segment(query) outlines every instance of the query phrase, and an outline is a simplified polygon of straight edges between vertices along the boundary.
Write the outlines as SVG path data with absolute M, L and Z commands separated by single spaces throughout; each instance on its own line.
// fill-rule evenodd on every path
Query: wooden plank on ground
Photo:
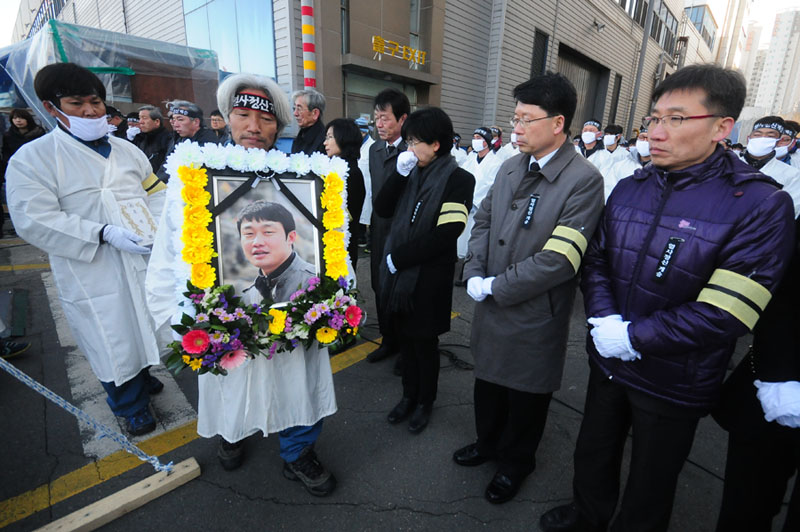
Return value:
M 193 457 L 174 466 L 173 472 L 169 475 L 165 472 L 160 472 L 140 481 L 133 485 L 85 507 L 39 529 L 40 532 L 66 532 L 89 531 L 94 530 L 138 508 L 164 494 L 184 484 L 200 475 L 200 466 Z

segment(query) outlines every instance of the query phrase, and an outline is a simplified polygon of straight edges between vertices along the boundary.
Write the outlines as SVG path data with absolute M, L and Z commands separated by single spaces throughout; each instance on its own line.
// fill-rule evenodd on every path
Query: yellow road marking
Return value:
M 12 498 L 0 502 L 0 528 L 22 519 L 130 470 L 144 464 L 138 458 L 124 451 L 119 451 L 96 462 L 90 463 L 51 482 Z M 159 456 L 184 445 L 198 438 L 196 420 L 147 440 L 137 444 L 146 454 Z
M 336 355 L 330 359 L 332 370 L 334 374 L 355 364 L 366 358 L 367 355 L 375 350 L 379 347 L 379 344 L 371 342 L 365 342 Z M 380 342 L 380 338 L 376 341 Z
M 0 266 L 0 272 L 10 272 L 26 270 L 39 269 L 50 269 L 50 263 L 39 263 L 37 264 L 28 264 L 10 265 L 6 265 Z

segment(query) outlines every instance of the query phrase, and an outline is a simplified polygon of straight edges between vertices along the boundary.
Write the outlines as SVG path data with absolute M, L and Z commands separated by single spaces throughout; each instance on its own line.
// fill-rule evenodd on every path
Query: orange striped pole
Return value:
M 304 75 L 304 86 L 316 88 L 316 65 L 315 42 L 314 10 L 313 5 L 313 0 L 301 0 L 302 30 L 303 61 Z

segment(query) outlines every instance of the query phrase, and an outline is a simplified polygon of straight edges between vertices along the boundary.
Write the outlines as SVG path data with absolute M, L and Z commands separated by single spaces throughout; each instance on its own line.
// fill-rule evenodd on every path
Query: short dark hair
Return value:
M 402 125 L 402 137 L 407 140 L 413 138 L 428 144 L 438 141 L 440 145 L 436 153 L 437 156 L 443 156 L 449 153 L 452 147 L 454 132 L 452 122 L 448 115 L 441 109 L 437 107 L 429 107 L 412 112 Z
M 263 200 L 258 200 L 244 207 L 237 215 L 237 231 L 241 237 L 241 225 L 243 221 L 271 221 L 281 223 L 287 236 L 292 231 L 296 229 L 295 222 L 293 217 L 286 207 L 280 204 Z
M 221 112 L 217 109 L 214 109 L 209 115 L 209 117 L 213 117 L 217 116 L 223 118 L 224 118 Z
M 107 104 L 106 107 L 106 115 L 107 115 L 111 117 L 117 117 L 124 118 L 124 115 L 115 107 Z
M 15 108 L 11 112 L 9 118 L 11 120 L 18 117 L 26 120 L 28 128 L 32 128 L 37 127 L 33 117 L 27 109 Z
M 731 147 L 731 149 L 738 149 L 743 150 L 745 146 L 740 143 L 734 143 Z
M 543 109 L 550 115 L 563 115 L 565 120 L 564 132 L 568 134 L 577 104 L 577 93 L 572 83 L 562 74 L 549 72 L 536 76 L 525 82 L 516 86 L 513 90 L 513 96 L 517 102 L 530 105 L 535 105 Z
M 623 128 L 619 125 L 613 124 L 609 124 L 603 130 L 605 134 L 610 134 L 615 135 L 624 133 L 623 132 Z
M 105 101 L 106 95 L 106 88 L 96 75 L 87 69 L 73 63 L 56 63 L 44 67 L 37 72 L 34 81 L 34 89 L 38 98 L 42 101 L 50 101 L 59 108 L 61 98 L 69 96 L 85 96 L 96 95 Z
M 395 119 L 399 120 L 404 115 L 410 114 L 410 104 L 406 95 L 402 92 L 393 88 L 387 88 L 377 94 L 374 100 L 374 108 L 385 111 L 390 107 Z
M 360 149 L 363 139 L 360 129 L 353 119 L 341 118 L 337 118 L 327 124 L 326 129 L 332 129 L 333 136 L 336 143 L 341 151 L 340 157 L 347 160 L 358 159 L 360 155 Z
M 737 119 L 744 105 L 746 94 L 746 82 L 743 75 L 737 71 L 708 64 L 685 66 L 668 77 L 655 88 L 652 98 L 653 105 L 665 94 L 677 91 L 702 90 L 706 95 L 702 103 L 710 112 L 716 114 Z

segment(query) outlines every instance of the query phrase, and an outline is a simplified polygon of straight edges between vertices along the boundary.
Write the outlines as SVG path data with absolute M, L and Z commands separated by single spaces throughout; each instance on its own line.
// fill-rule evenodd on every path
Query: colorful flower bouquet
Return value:
M 258 353 L 271 359 L 276 353 L 292 350 L 300 345 L 308 349 L 316 342 L 323 346 L 342 346 L 355 342 L 364 315 L 357 303 L 357 294 L 349 277 L 346 247 L 349 236 L 345 213 L 347 164 L 340 159 L 317 154 L 310 157 L 303 154 L 286 155 L 274 150 L 267 152 L 235 146 L 199 145 L 184 141 L 167 160 L 167 169 L 171 176 L 167 193 L 170 216 L 179 217 L 174 225 L 181 228 L 179 249 L 183 261 L 175 267 L 176 279 L 186 279 L 185 290 L 181 288 L 175 300 L 184 310 L 179 323 L 171 326 L 182 338 L 169 344 L 172 351 L 165 363 L 175 374 L 187 366 L 197 372 L 224 375 Z M 208 182 L 205 166 L 216 169 L 227 167 L 240 171 L 306 174 L 311 172 L 322 177 L 324 186 L 321 196 L 325 276 L 309 278 L 305 286 L 299 286 L 288 302 L 262 302 L 263 306 L 246 304 L 230 285 L 215 287 L 216 273 L 211 264 L 214 255 L 213 234 L 206 228 L 212 217 L 208 207 L 210 196 L 205 189 Z

